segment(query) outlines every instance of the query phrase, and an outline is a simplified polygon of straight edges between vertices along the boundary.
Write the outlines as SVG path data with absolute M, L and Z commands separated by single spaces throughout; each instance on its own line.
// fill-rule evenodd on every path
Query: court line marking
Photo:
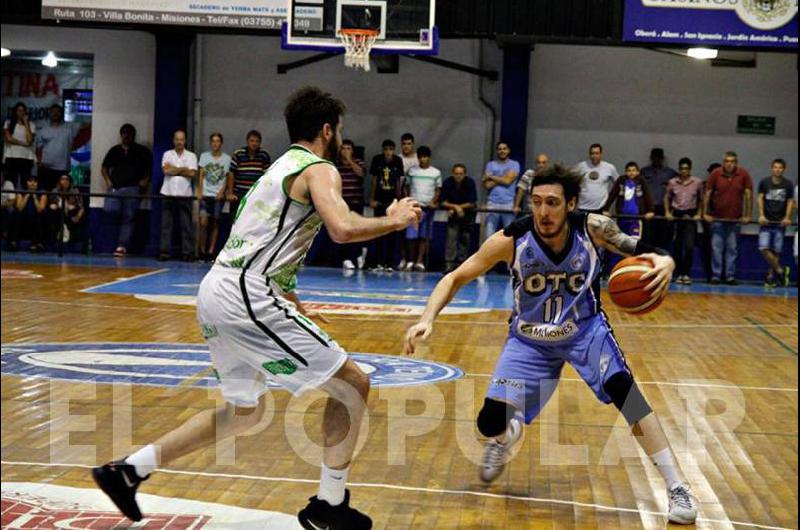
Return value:
M 163 312 L 196 313 L 196 309 L 167 308 L 156 306 L 136 306 L 113 304 L 102 304 L 87 302 L 83 303 L 36 299 L 26 299 L 3 297 L 2 301 L 11 302 L 36 303 L 80 307 L 90 307 L 125 310 L 141 310 Z M 712 323 L 706 324 L 684 323 L 656 324 L 616 323 L 611 326 L 617 328 L 756 328 L 760 327 L 767 328 L 797 328 L 799 324 L 748 324 L 738 323 L 722 324 Z M 403 321 L 414 322 L 418 320 L 417 316 L 408 317 L 402 315 L 382 317 L 371 316 L 365 317 L 325 314 L 326 318 L 334 320 L 381 321 Z M 458 320 L 437 320 L 433 326 L 446 325 L 476 325 L 509 327 L 507 322 L 476 320 L 463 321 Z M 90 293 L 94 294 L 114 294 L 112 293 Z
M 776 342 L 780 345 L 785 349 L 795 355 L 798 355 L 798 351 L 792 348 L 788 345 L 782 340 L 771 333 L 762 324 L 756 320 L 748 316 L 744 316 L 745 320 L 756 326 L 760 331 L 766 335 L 771 339 Z
M 100 294 L 114 294 L 112 293 L 97 293 L 92 290 L 111 286 L 120 283 L 126 282 L 149 276 L 160 274 L 169 271 L 169 268 L 162 268 L 125 278 L 119 278 L 113 281 L 100 284 L 85 288 L 79 291 L 83 293 Z
M 667 513 L 575 501 L 537 497 L 528 497 L 517 495 L 461 490 L 419 487 L 380 483 L 360 483 L 352 482 L 347 485 L 352 488 L 379 489 L 385 489 L 418 493 L 428 493 L 442 495 L 470 496 L 495 499 L 514 500 L 523 502 L 562 505 L 616 512 L 657 516 L 667 518 Z M 168 474 L 198 476 L 216 478 L 239 479 L 268 482 L 278 482 L 302 484 L 319 484 L 319 479 L 304 479 L 288 477 L 280 477 L 258 476 L 228 473 L 177 470 L 164 468 L 157 471 Z M 91 469 L 95 466 L 80 464 L 13 461 L 0 460 L 0 464 L 15 466 L 31 467 L 35 466 Z M 698 517 L 697 521 L 702 522 L 738 525 L 769 530 L 793 530 L 787 527 L 771 526 L 757 523 L 728 520 L 711 519 Z
M 643 381 L 636 379 L 637 384 L 644 385 L 667 386 L 698 388 L 721 388 L 746 390 L 798 393 L 798 388 L 780 387 L 767 387 L 730 385 L 706 383 L 686 383 L 658 381 Z M 491 378 L 494 374 L 478 373 L 473 373 L 465 372 L 464 376 L 479 378 Z M 560 378 L 559 381 L 584 382 L 581 378 Z

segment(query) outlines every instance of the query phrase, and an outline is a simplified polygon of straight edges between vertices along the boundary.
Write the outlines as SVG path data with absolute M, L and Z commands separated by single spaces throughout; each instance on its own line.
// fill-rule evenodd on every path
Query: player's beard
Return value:
M 552 239 L 557 237 L 562 234 L 565 229 L 567 223 L 567 219 L 565 217 L 559 224 L 552 223 L 546 226 L 542 226 L 537 220 L 536 225 L 536 230 L 539 236 L 543 239 Z
M 338 136 L 334 135 L 334 136 L 326 147 L 325 152 L 324 158 L 332 162 L 336 161 L 342 143 L 338 140 Z

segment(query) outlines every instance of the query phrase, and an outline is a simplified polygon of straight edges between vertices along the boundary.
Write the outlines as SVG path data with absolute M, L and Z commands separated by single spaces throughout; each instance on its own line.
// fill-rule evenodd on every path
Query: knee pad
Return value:
M 516 413 L 516 409 L 510 404 L 495 400 L 486 398 L 477 419 L 477 426 L 482 435 L 489 438 L 496 437 L 502 434 L 506 431 L 509 421 L 513 418 Z
M 618 409 L 622 413 L 629 425 L 633 425 L 650 414 L 652 410 L 630 374 L 626 372 L 620 372 L 611 376 L 603 385 L 604 390 Z

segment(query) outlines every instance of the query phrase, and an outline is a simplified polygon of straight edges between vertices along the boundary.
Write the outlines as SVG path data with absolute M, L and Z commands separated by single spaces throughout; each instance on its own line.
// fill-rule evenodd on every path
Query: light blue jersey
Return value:
M 514 301 L 510 333 L 525 342 L 544 345 L 553 345 L 570 341 L 583 332 L 585 328 L 600 311 L 599 284 L 598 280 L 602 265 L 601 251 L 594 245 L 587 232 L 585 214 L 569 218 L 570 231 L 568 244 L 559 256 L 555 255 L 541 240 L 534 230 L 533 221 L 529 216 L 514 223 L 506 229 L 505 234 L 515 238 L 515 252 L 512 270 Z

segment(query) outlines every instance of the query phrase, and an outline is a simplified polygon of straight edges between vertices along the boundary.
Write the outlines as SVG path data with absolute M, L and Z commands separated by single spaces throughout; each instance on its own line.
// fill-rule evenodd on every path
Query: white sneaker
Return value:
M 510 449 L 521 439 L 523 431 L 522 426 L 517 418 L 512 418 L 509 423 L 506 433 L 506 442 L 500 442 L 496 439 L 491 439 L 487 441 L 479 474 L 481 480 L 486 483 L 491 483 L 501 474 L 504 469 L 507 459 L 507 455 Z
M 353 270 L 356 268 L 352 261 L 350 260 L 344 260 L 342 265 L 345 270 Z
M 401 268 L 401 270 L 408 271 L 412 271 L 414 267 L 414 263 L 412 262 L 407 262 L 404 267 Z
M 687 525 L 695 523 L 697 516 L 697 511 L 696 500 L 692 494 L 688 485 L 684 483 L 676 486 L 668 490 L 669 506 L 669 521 L 674 523 Z
M 424 272 L 426 271 L 426 268 L 424 264 L 420 263 L 416 263 L 413 267 L 415 271 Z
M 401 271 L 405 269 L 407 265 L 407 261 L 404 259 L 402 259 L 398 266 L 398 269 L 396 269 Z
M 363 269 L 366 262 L 367 251 L 367 247 L 362 247 L 362 251 L 360 255 L 357 257 L 356 262 L 357 267 L 359 270 Z

